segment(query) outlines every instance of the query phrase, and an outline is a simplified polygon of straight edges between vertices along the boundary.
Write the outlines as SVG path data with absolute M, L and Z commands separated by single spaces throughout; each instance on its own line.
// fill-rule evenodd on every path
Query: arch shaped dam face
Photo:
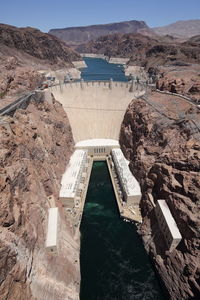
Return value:
M 131 87 L 131 83 L 123 82 L 98 82 L 94 81 L 92 82 L 77 82 L 51 87 L 50 90 L 53 94 L 56 100 L 58 100 L 63 106 L 68 116 L 71 125 L 75 143 L 84 140 L 99 138 L 97 139 L 114 139 L 118 140 L 121 124 L 127 107 L 133 98 L 144 94 L 144 91 L 138 90 L 136 84 Z

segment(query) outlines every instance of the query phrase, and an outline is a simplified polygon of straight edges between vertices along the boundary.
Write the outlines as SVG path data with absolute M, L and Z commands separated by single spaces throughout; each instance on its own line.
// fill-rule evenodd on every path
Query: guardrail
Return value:
M 148 82 L 134 80 L 128 81 L 123 81 L 103 80 L 93 80 L 87 81 L 81 80 L 79 81 L 78 81 L 62 83 L 61 82 L 57 84 L 50 86 L 49 87 L 50 90 L 57 89 L 57 87 L 60 87 L 61 91 L 63 87 L 69 87 L 78 86 L 83 89 L 85 85 L 86 86 L 101 86 L 103 85 L 108 87 L 111 89 L 116 86 L 121 86 L 121 87 L 125 86 L 126 88 L 130 88 L 130 92 L 132 92 L 136 86 L 136 90 L 147 90 L 147 88 L 155 88 L 155 85 L 147 83 Z
M 40 101 L 41 99 L 41 95 L 39 95 L 40 91 L 35 90 L 30 92 L 24 96 L 21 97 L 16 100 L 8 105 L 7 104 L 4 108 L 0 109 L 0 116 L 8 115 L 12 115 L 16 110 L 17 109 L 22 108 L 20 109 L 25 109 L 27 107 L 31 100 L 35 100 Z M 37 100 L 35 97 L 35 96 L 39 97 Z
M 78 81 L 63 83 L 56 84 L 48 87 L 51 91 L 55 86 L 55 88 L 59 87 L 62 89 L 63 86 L 74 86 L 72 85 L 78 86 L 79 84 L 80 88 L 83 88 L 85 84 L 86 85 L 88 86 L 92 85 L 107 86 L 111 89 L 115 86 L 119 86 L 129 88 L 129 91 L 132 92 L 135 90 L 147 90 L 148 87 L 155 87 L 152 85 L 142 81 L 138 82 L 137 80 L 125 81 L 102 80 L 97 80 L 85 81 L 81 80 L 79 81 Z M 0 109 L 0 116 L 8 115 L 12 115 L 18 108 L 24 109 L 27 107 L 31 100 L 35 100 L 39 101 L 40 100 L 38 96 L 41 91 L 42 90 L 34 90 L 25 95 L 23 96 L 22 96 L 13 102 L 5 106 L 4 108 Z M 37 94 L 37 100 L 35 97 Z
M 182 98 L 187 101 L 193 104 L 197 105 L 200 103 L 200 99 L 199 102 L 197 99 L 196 101 L 188 97 L 181 94 L 169 92 L 170 91 L 162 91 L 158 89 L 155 89 L 155 91 L 162 94 L 171 95 Z

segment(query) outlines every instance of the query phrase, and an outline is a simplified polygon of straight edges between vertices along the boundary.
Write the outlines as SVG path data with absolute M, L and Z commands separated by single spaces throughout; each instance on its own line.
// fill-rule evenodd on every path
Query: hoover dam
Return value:
M 136 221 L 141 222 L 141 217 L 139 207 L 139 202 L 141 194 L 139 185 L 131 173 L 128 167 L 128 162 L 120 151 L 118 155 L 119 170 L 122 169 L 125 174 L 121 176 L 121 190 L 119 184 L 116 180 L 117 176 L 114 164 L 116 168 L 115 158 L 117 149 L 119 149 L 119 137 L 121 125 L 126 110 L 132 99 L 139 97 L 145 94 L 147 86 L 134 82 L 117 82 L 112 80 L 106 81 L 89 81 L 85 82 L 83 81 L 64 84 L 51 87 L 46 92 L 48 97 L 49 91 L 56 100 L 60 102 L 67 114 L 70 123 L 75 144 L 75 151 L 73 157 L 71 158 L 69 166 L 66 166 L 66 170 L 61 183 L 60 199 L 63 205 L 71 211 L 72 224 L 79 229 L 85 201 L 92 166 L 94 161 L 99 161 L 106 160 L 112 180 L 120 215 Z M 126 201 L 128 205 L 127 208 L 123 201 L 124 193 L 127 193 L 129 198 L 135 198 L 131 201 Z M 85 171 L 82 179 L 80 173 L 84 167 Z M 127 191 L 123 192 L 124 187 L 126 186 Z M 77 170 L 76 164 L 81 165 Z M 79 233 L 76 231 L 75 236 Z M 111 160 L 111 152 L 113 157 Z
M 68 116 L 71 125 L 75 143 L 85 140 L 92 139 L 114 139 L 118 141 L 121 124 L 126 110 L 131 100 L 145 94 L 145 87 L 137 83 L 105 81 L 92 81 L 88 82 L 75 82 L 51 87 L 50 91 L 54 96 L 63 106 Z
M 146 251 L 152 239 L 142 210 L 146 205 L 150 205 L 155 225 L 152 229 L 156 245 L 162 240 L 162 248 L 170 255 L 177 251 L 183 239 L 180 223 L 176 223 L 172 209 L 161 195 L 154 201 L 153 192 L 144 195 L 144 183 L 146 163 L 154 164 L 152 158 L 145 160 L 144 148 L 139 147 L 146 139 L 147 130 L 152 130 L 152 147 L 154 151 L 156 128 L 153 124 L 155 117 L 159 125 L 164 120 L 168 126 L 172 126 L 178 104 L 190 106 L 184 99 L 174 98 L 174 116 L 171 110 L 167 120 L 165 103 L 157 93 L 158 102 L 152 100 L 152 86 L 137 80 L 128 81 L 123 72 L 121 65 L 111 65 L 101 60 L 97 60 L 104 68 L 93 69 L 94 73 L 82 70 L 82 80 L 75 82 L 65 82 L 51 86 L 42 91 L 36 90 L 19 99 L 1 110 L 1 123 L 6 133 L 3 141 L 6 147 L 10 135 L 19 135 L 20 154 L 27 164 L 29 155 L 33 160 L 32 165 L 20 170 L 34 188 L 41 203 L 38 209 L 41 216 L 40 221 L 43 232 L 39 241 L 40 247 L 35 257 L 31 285 L 31 291 L 36 298 L 43 300 L 48 296 L 49 300 L 60 299 L 86 300 L 107 299 L 131 299 L 135 297 L 139 299 L 169 299 L 160 279 L 162 274 L 155 272 Z M 35 226 L 38 226 L 38 212 L 33 205 L 34 201 L 30 198 L 30 207 L 34 216 Z M 141 170 L 142 166 L 138 166 L 134 154 L 135 143 L 139 150 L 140 163 L 144 163 L 145 168 Z M 147 235 L 143 242 L 139 234 L 142 227 L 146 229 Z M 30 146 L 30 153 L 24 152 L 24 143 Z M 19 166 L 16 162 L 16 170 L 12 174 L 17 174 Z M 34 171 L 32 177 L 26 175 Z M 22 161 L 17 155 L 17 161 Z
M 109 291 L 114 284 L 114 294 L 121 294 L 122 299 L 127 298 L 126 284 L 119 289 L 118 283 L 114 283 L 113 271 L 114 265 L 112 251 L 119 251 L 114 248 L 107 249 L 107 235 L 110 240 L 115 236 L 115 226 L 119 221 L 119 226 L 124 232 L 125 240 L 127 227 L 123 228 L 120 217 L 128 222 L 141 223 L 142 219 L 140 209 L 141 191 L 139 183 L 129 169 L 129 163 L 120 148 L 119 139 L 122 122 L 129 103 L 147 94 L 150 87 L 146 84 L 138 81 L 124 81 L 102 80 L 85 81 L 83 79 L 79 82 L 70 82 L 50 87 L 45 91 L 47 99 L 50 92 L 55 99 L 61 103 L 69 119 L 75 144 L 75 150 L 62 177 L 59 198 L 61 203 L 65 210 L 66 216 L 71 225 L 75 240 L 78 241 L 80 232 L 85 234 L 81 238 L 80 262 L 81 270 L 81 278 L 80 300 L 96 299 L 95 293 L 103 298 L 112 296 Z M 161 225 L 161 230 L 165 231 L 166 237 L 166 246 L 169 251 L 173 251 L 179 243 L 182 237 L 164 199 L 157 204 L 155 212 Z M 53 206 L 49 211 L 49 216 L 46 245 L 47 251 L 57 255 L 59 250 L 57 237 L 58 233 L 59 210 Z M 142 276 L 140 292 L 134 291 L 135 295 L 143 296 L 143 284 L 151 285 L 154 290 L 144 290 L 151 297 L 158 296 L 158 299 L 165 299 L 155 278 L 148 261 L 147 265 L 139 267 Z M 98 185 L 112 186 L 107 200 L 109 204 L 108 208 L 112 217 L 111 227 L 113 231 L 105 233 L 107 226 L 101 231 L 99 227 L 105 218 L 106 224 L 109 220 L 105 209 L 107 205 L 104 201 L 104 189 L 99 192 L 102 198 L 98 198 L 98 187 L 91 199 L 89 195 L 91 191 L 87 189 L 94 182 Z M 89 261 L 105 251 L 108 260 L 113 261 L 108 270 L 106 266 L 101 271 L 111 278 L 104 283 L 103 277 Z M 132 266 L 130 270 L 130 281 L 134 276 L 135 268 L 137 264 L 133 259 L 132 252 L 127 257 Z M 96 232 L 94 239 L 100 235 L 100 242 L 97 238 L 95 244 L 100 248 L 95 251 L 91 245 L 90 231 Z M 125 256 L 120 255 L 117 264 L 124 264 Z M 129 244 L 134 244 L 137 240 L 136 236 L 132 242 L 132 234 L 130 230 Z M 143 247 L 140 254 L 136 254 L 136 259 L 141 255 L 146 258 Z M 121 240 L 118 230 L 115 243 Z M 105 174 L 96 181 L 98 172 Z M 147 278 L 142 278 L 144 273 L 149 274 Z M 123 250 L 121 243 L 116 247 Z M 137 241 L 138 247 L 140 248 L 141 242 Z M 110 200 L 115 198 L 115 204 Z M 92 290 L 91 285 L 97 287 Z M 117 271 L 121 274 L 122 268 Z M 118 213 L 114 212 L 117 207 Z M 101 284 L 105 285 L 103 290 Z M 98 260 L 94 263 L 98 264 Z
M 173 35 L 159 36 L 142 21 L 143 27 L 132 33 L 120 33 L 122 26 L 126 30 L 130 22 L 106 25 L 108 32 L 110 25 L 116 33 L 103 36 L 80 45 L 75 42 L 72 47 L 53 35 L 45 33 L 25 22 L 22 28 L 14 26 L 15 22 L 12 17 L 12 25 L 0 24 L 0 200 L 0 300 L 161 300 L 200 299 L 200 252 L 199 227 L 200 187 L 199 183 L 200 155 L 200 39 L 193 27 L 198 27 L 199 20 L 181 22 L 182 29 L 189 29 L 191 33 L 179 39 Z M 42 6 L 34 1 L 36 11 L 42 15 L 34 20 L 44 22 L 43 26 L 49 26 L 46 14 L 44 20 L 43 10 L 54 9 L 55 5 Z M 66 10 L 60 5 L 66 23 L 66 11 L 76 23 L 77 2 L 73 12 L 66 0 Z M 22 7 L 16 3 L 12 10 L 17 18 L 21 15 Z M 81 7 L 87 12 L 92 7 L 84 2 Z M 80 28 L 74 28 L 74 35 L 82 35 Z M 27 6 L 28 13 L 33 13 L 34 9 Z M 55 17 L 50 16 L 55 27 Z M 99 24 L 92 29 L 99 30 Z M 83 10 L 79 9 L 84 18 Z

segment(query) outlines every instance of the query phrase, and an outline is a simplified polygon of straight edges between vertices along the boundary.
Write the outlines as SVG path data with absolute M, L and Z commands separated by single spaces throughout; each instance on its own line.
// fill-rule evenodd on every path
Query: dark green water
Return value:
M 81 252 L 80 256 L 81 266 L 81 287 L 80 300 L 151 300 L 149 299 L 160 300 L 165 299 L 151 265 L 140 238 L 137 233 L 135 225 L 123 221 L 119 216 L 115 198 L 106 162 L 95 162 L 93 167 L 81 225 Z
M 87 68 L 82 69 L 81 73 L 81 77 L 82 77 L 84 81 L 97 80 L 110 80 L 111 78 L 115 81 L 127 81 L 127 77 L 124 74 L 123 70 L 123 66 L 119 64 L 111 64 L 107 62 L 107 61 L 103 59 L 89 58 L 84 58 L 85 63 L 87 64 Z

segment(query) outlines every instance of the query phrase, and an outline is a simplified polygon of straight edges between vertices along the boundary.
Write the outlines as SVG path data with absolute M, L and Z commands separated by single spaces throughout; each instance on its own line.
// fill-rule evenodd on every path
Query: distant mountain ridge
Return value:
M 193 36 L 200 35 L 200 19 L 196 19 L 198 20 L 194 20 L 178 21 L 177 22 L 167 25 L 168 26 L 158 27 L 152 28 L 155 33 L 159 35 L 171 35 L 175 37 L 184 38 L 189 38 Z
M 87 42 L 91 40 L 94 40 L 101 36 L 117 33 L 140 33 L 150 35 L 154 34 L 154 33 L 147 25 L 144 21 L 143 21 L 131 20 L 133 21 L 129 21 L 114 23 L 100 25 L 96 25 L 77 27 L 72 27 L 57 29 L 50 29 L 49 33 L 59 38 L 67 43 L 72 44 L 79 44 Z
M 139 21 L 135 20 L 120 22 L 105 24 L 85 26 L 73 27 L 50 29 L 49 34 L 53 35 L 64 41 L 66 43 L 74 46 L 89 42 L 92 40 L 95 40 L 101 36 L 103 36 L 120 33 L 124 34 L 129 33 L 137 33 L 153 37 L 157 35 L 165 35 L 172 36 L 178 38 L 185 38 L 187 39 L 193 36 L 200 35 L 200 19 L 192 20 L 178 21 L 169 25 L 161 27 L 150 28 L 144 21 Z

